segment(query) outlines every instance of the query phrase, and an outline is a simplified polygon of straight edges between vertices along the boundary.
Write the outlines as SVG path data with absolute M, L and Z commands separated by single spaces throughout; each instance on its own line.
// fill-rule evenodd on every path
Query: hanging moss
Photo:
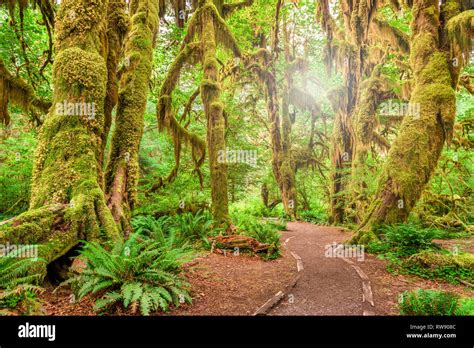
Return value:
M 394 48 L 399 52 L 405 54 L 409 54 L 410 50 L 409 41 L 409 37 L 403 32 L 397 28 L 392 26 L 388 23 L 384 21 L 374 18 L 372 21 L 372 27 L 376 35 L 383 41 L 387 42 Z
M 9 103 L 22 108 L 23 110 L 28 111 L 32 109 L 37 110 L 42 113 L 47 113 L 52 104 L 49 102 L 41 98 L 36 96 L 32 86 L 28 85 L 23 79 L 11 75 L 5 66 L 3 61 L 0 58 L 0 123 L 8 125 L 10 121 L 10 117 L 8 111 L 8 107 Z
M 361 83 L 360 92 L 356 109 L 353 114 L 353 147 L 350 189 L 351 193 L 351 202 L 346 210 L 347 214 L 353 217 L 356 221 L 360 222 L 363 218 L 362 214 L 368 206 L 370 197 L 364 192 L 367 185 L 363 180 L 368 170 L 366 163 L 367 155 L 371 145 L 374 141 L 386 148 L 390 147 L 385 139 L 377 134 L 375 130 L 378 123 L 376 115 L 379 104 L 384 100 L 395 96 L 391 92 L 392 88 L 387 78 L 381 74 L 382 63 L 374 68 L 370 77 Z
M 390 150 L 379 181 L 379 185 L 375 199 L 369 210 L 360 232 L 354 240 L 366 240 L 375 236 L 372 231 L 378 224 L 390 224 L 406 220 L 422 193 L 434 170 L 445 142 L 449 143 L 452 136 L 456 108 L 453 84 L 452 66 L 449 57 L 449 47 L 445 47 L 440 40 L 439 36 L 443 29 L 439 20 L 440 15 L 437 2 L 433 0 L 418 0 L 414 2 L 412 30 L 410 63 L 414 74 L 414 85 L 410 103 L 419 107 L 419 113 L 405 115 L 399 133 Z
M 451 54 L 451 58 L 455 64 L 453 64 L 454 82 L 457 83 L 460 73 L 465 65 L 468 64 L 471 52 L 473 47 L 472 42 L 474 39 L 474 10 L 466 11 L 459 13 L 459 8 L 456 7 L 447 14 L 447 18 L 450 18 L 446 26 Z
M 103 165 L 107 140 L 112 121 L 112 112 L 118 101 L 119 82 L 117 77 L 117 73 L 119 62 L 123 49 L 124 40 L 130 29 L 130 19 L 126 12 L 126 3 L 123 1 L 109 1 L 107 12 L 107 42 L 108 46 L 107 55 L 107 81 L 106 96 L 104 106 L 104 127 L 101 139 L 101 153 L 99 165 L 102 167 Z M 100 181 L 103 182 L 103 177 Z
M 182 140 L 191 145 L 196 171 L 202 181 L 199 168 L 203 162 L 205 154 L 203 143 L 200 139 L 190 133 L 176 121 L 174 110 L 172 110 L 172 93 L 176 86 L 181 71 L 186 63 L 192 64 L 200 61 L 204 73 L 199 92 L 202 99 L 207 120 L 207 143 L 209 155 L 209 163 L 211 175 L 211 185 L 212 207 L 214 219 L 220 224 L 227 225 L 229 220 L 228 209 L 227 184 L 227 167 L 225 163 L 219 163 L 217 154 L 219 150 L 225 149 L 225 121 L 223 113 L 223 106 L 220 100 L 221 91 L 218 64 L 216 57 L 218 44 L 229 50 L 236 56 L 240 56 L 241 54 L 236 41 L 222 17 L 224 1 L 199 0 L 197 7 L 190 21 L 178 55 L 175 59 L 161 88 L 157 106 L 157 117 L 160 130 L 166 129 L 174 138 L 176 165 L 166 179 L 161 178 L 154 187 L 158 188 L 176 177 L 179 165 L 180 145 Z

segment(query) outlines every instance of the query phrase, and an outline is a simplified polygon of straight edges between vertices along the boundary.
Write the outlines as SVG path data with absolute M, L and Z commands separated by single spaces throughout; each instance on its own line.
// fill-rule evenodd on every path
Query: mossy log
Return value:
M 210 238 L 211 241 L 215 242 L 215 246 L 218 248 L 235 250 L 236 247 L 239 250 L 250 250 L 254 252 L 259 252 L 268 250 L 271 246 L 271 244 L 261 243 L 254 238 L 246 236 L 236 235 L 229 236 L 221 236 Z

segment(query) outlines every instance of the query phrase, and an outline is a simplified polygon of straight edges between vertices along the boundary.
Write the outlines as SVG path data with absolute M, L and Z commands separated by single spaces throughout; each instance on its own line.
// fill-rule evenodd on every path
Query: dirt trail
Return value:
M 350 234 L 338 228 L 317 226 L 307 223 L 293 222 L 288 224 L 287 231 L 283 232 L 283 240 L 287 240 L 286 246 L 296 257 L 300 256 L 303 264 L 300 278 L 293 289 L 289 290 L 287 294 L 277 306 L 270 311 L 268 315 L 353 315 L 376 314 L 376 309 L 367 302 L 363 302 L 363 291 L 362 280 L 352 265 L 341 258 L 325 256 L 326 246 L 335 242 L 340 244 L 349 238 Z M 357 267 L 359 263 L 356 258 L 348 259 Z

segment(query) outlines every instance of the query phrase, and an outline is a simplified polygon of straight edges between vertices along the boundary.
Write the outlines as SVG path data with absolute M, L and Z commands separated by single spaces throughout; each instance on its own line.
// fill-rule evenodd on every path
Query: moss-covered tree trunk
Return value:
M 284 198 L 287 191 L 284 186 L 284 182 L 281 170 L 282 160 L 282 141 L 278 91 L 275 76 L 276 71 L 275 71 L 274 66 L 270 59 L 268 51 L 263 49 L 259 53 L 262 65 L 269 68 L 260 70 L 261 80 L 265 90 L 266 104 L 270 132 L 270 136 L 272 151 L 272 170 L 281 195 L 285 210 L 286 211 L 288 204 L 288 199 Z
M 379 186 L 373 203 L 359 233 L 353 240 L 360 242 L 365 242 L 376 237 L 373 232 L 378 224 L 388 224 L 405 221 L 418 200 L 426 184 L 429 180 L 435 168 L 444 145 L 451 137 L 456 111 L 454 88 L 457 83 L 457 65 L 451 60 L 445 27 L 449 19 L 460 12 L 459 3 L 453 0 L 442 4 L 441 11 L 437 0 L 415 0 L 413 7 L 413 12 L 410 63 L 414 76 L 414 86 L 410 101 L 412 108 L 420 111 L 407 114 L 404 118 L 397 137 L 390 150 L 379 181 Z
M 328 42 L 325 53 L 328 70 L 332 69 L 333 59 L 344 78 L 344 86 L 329 95 L 333 108 L 336 114 L 331 143 L 332 181 L 330 212 L 332 223 L 341 223 L 347 218 L 346 214 L 347 206 L 350 202 L 349 186 L 350 186 L 354 139 L 353 130 L 353 113 L 358 102 L 360 84 L 366 72 L 366 66 L 368 35 L 369 27 L 379 5 L 378 1 L 354 0 L 341 0 L 341 8 L 344 25 L 343 31 L 337 29 L 336 21 L 331 17 L 329 0 L 321 0 L 318 4 L 318 16 L 328 38 Z M 333 37 L 338 41 L 333 43 Z
M 119 223 L 126 234 L 130 232 L 129 222 L 133 208 L 137 198 L 137 187 L 139 176 L 138 153 L 144 125 L 144 116 L 149 88 L 149 80 L 151 73 L 153 61 L 153 51 L 159 19 L 158 14 L 158 2 L 153 0 L 135 0 L 130 3 L 131 13 L 131 28 L 130 33 L 125 42 L 125 64 L 124 71 L 121 77 L 119 91 L 114 133 L 112 140 L 110 158 L 107 169 L 106 178 L 106 188 L 108 196 L 108 204 L 113 214 L 115 221 Z
M 106 94 L 107 75 L 106 60 L 106 24 L 107 0 L 63 0 L 56 19 L 55 38 L 56 55 L 53 70 L 53 82 L 54 86 L 53 105 L 39 133 L 33 171 L 30 210 L 0 226 L 0 243 L 41 244 L 38 256 L 50 262 L 65 254 L 81 240 L 115 240 L 120 238 L 120 234 L 107 205 L 100 181 L 100 156 L 104 126 L 104 102 Z M 41 271 L 45 274 L 47 268 L 43 265 Z M 64 109 L 65 105 L 74 107 Z
M 331 138 L 331 143 L 330 154 L 332 166 L 331 171 L 331 187 L 330 216 L 331 222 L 337 224 L 343 222 L 345 214 L 344 213 L 347 201 L 347 187 L 349 183 L 352 153 L 352 138 L 350 128 L 348 121 L 349 114 L 342 110 L 337 110 L 334 122 L 333 132 Z
M 112 113 L 118 101 L 118 84 L 117 71 L 123 48 L 123 42 L 129 30 L 129 17 L 125 11 L 127 4 L 124 0 L 118 1 L 109 1 L 107 13 L 107 41 L 108 45 L 107 64 L 107 89 L 104 107 L 104 130 L 102 136 L 102 149 L 101 162 L 103 166 L 105 155 L 105 149 L 112 121 Z
M 353 151 L 350 189 L 352 210 L 350 211 L 350 215 L 355 217 L 357 223 L 362 222 L 364 214 L 370 204 L 367 189 L 366 179 L 370 170 L 367 164 L 367 158 L 369 153 L 370 145 L 375 142 L 386 150 L 390 147 L 389 143 L 381 136 L 376 133 L 377 119 L 376 113 L 378 107 L 383 100 L 394 97 L 389 88 L 387 80 L 381 73 L 382 64 L 376 66 L 372 72 L 370 77 L 361 83 L 360 93 L 357 105 L 353 115 Z
M 281 172 L 282 201 L 284 206 L 285 211 L 290 217 L 295 217 L 296 213 L 296 201 L 297 197 L 295 183 L 295 173 L 294 162 L 292 156 L 292 145 L 291 138 L 292 122 L 290 118 L 290 90 L 293 85 L 293 70 L 290 66 L 294 63 L 290 53 L 290 46 L 288 29 L 285 21 L 283 29 L 284 33 L 284 45 L 285 61 L 287 66 L 284 73 L 284 79 L 282 91 L 282 111 L 281 128 L 282 132 L 280 173 Z
M 201 85 L 201 94 L 207 121 L 207 138 L 211 179 L 211 185 L 212 207 L 214 219 L 219 223 L 225 223 L 228 219 L 228 200 L 227 177 L 227 164 L 223 161 L 219 161 L 219 151 L 226 151 L 225 134 L 225 121 L 223 113 L 223 106 L 220 99 L 221 91 L 221 87 L 219 81 L 218 63 L 216 57 L 216 34 L 215 21 L 211 11 L 205 10 L 202 15 L 201 34 L 202 56 L 202 64 L 204 71 L 204 78 Z M 205 6 L 213 6 L 211 1 L 207 1 Z
M 276 8 L 275 20 L 272 39 L 272 48 L 271 52 L 262 47 L 248 62 L 250 69 L 256 72 L 263 87 L 265 92 L 266 104 L 270 133 L 270 137 L 272 153 L 272 170 L 282 198 L 281 200 L 285 211 L 288 216 L 295 216 L 296 210 L 296 204 L 295 173 L 291 155 L 291 122 L 289 112 L 289 98 L 291 79 L 291 71 L 285 71 L 284 87 L 281 93 L 282 100 L 281 117 L 280 116 L 280 97 L 277 84 L 275 61 L 278 55 L 278 50 L 281 9 L 283 5 L 283 1 L 278 1 Z M 290 57 L 286 56 L 288 65 L 290 62 Z M 284 45 L 288 48 L 288 39 Z
M 221 100 L 221 88 L 217 57 L 217 48 L 218 44 L 232 53 L 235 57 L 241 57 L 241 53 L 236 40 L 225 23 L 224 18 L 238 8 L 251 3 L 247 2 L 234 4 L 239 6 L 226 5 L 223 0 L 198 0 L 196 9 L 189 23 L 187 33 L 182 43 L 180 52 L 176 57 L 162 85 L 157 105 L 157 117 L 160 129 L 165 129 L 173 136 L 175 143 L 175 155 L 176 165 L 166 180 L 168 183 L 178 174 L 180 149 L 182 141 L 191 146 L 196 169 L 202 185 L 202 179 L 199 169 L 205 158 L 205 143 L 198 137 L 190 132 L 177 121 L 172 103 L 172 94 L 176 86 L 182 70 L 186 63 L 194 66 L 200 61 L 204 74 L 200 87 L 200 94 L 203 102 L 207 123 L 207 141 L 211 179 L 211 192 L 213 216 L 217 223 L 224 226 L 229 223 L 227 165 L 226 160 L 220 151 L 226 153 L 225 132 L 225 121 L 223 107 Z M 189 108 L 197 94 L 195 92 L 185 109 Z M 161 187 L 163 182 L 159 182 L 155 187 Z

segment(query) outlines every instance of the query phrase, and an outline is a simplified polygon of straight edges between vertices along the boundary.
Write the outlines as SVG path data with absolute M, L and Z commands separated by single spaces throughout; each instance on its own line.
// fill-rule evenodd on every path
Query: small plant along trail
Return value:
M 287 241 L 286 246 L 291 252 L 302 258 L 303 267 L 299 280 L 293 288 L 289 290 L 281 302 L 270 311 L 268 315 L 354 315 L 375 314 L 376 309 L 367 302 L 363 302 L 363 295 L 362 282 L 360 277 L 352 266 L 341 258 L 335 257 L 326 257 L 326 246 L 334 242 L 342 243 L 350 238 L 350 234 L 338 228 L 319 226 L 301 222 L 288 223 L 287 231 L 283 232 L 283 240 Z M 358 262 L 356 257 L 349 260 L 359 267 L 363 262 Z

